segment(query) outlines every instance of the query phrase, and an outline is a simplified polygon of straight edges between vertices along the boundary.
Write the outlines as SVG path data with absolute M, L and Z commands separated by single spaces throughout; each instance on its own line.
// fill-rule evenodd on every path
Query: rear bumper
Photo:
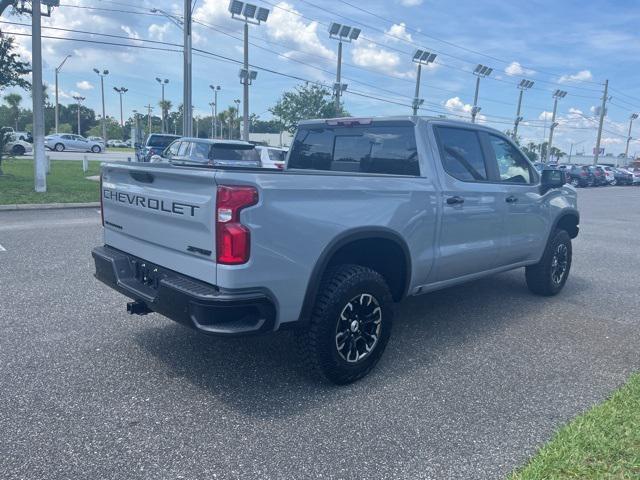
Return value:
M 94 248 L 92 252 L 96 269 L 95 277 L 112 288 L 132 299 L 143 302 L 151 310 L 204 333 L 222 336 L 237 336 L 274 331 L 276 312 L 275 303 L 265 291 L 226 291 L 217 287 L 155 265 L 116 249 L 106 246 Z

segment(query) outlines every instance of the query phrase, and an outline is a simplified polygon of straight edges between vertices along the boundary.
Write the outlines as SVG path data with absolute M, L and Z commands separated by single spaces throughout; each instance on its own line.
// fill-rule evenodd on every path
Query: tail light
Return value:
M 101 220 L 103 227 L 104 225 L 104 215 L 103 194 L 103 175 L 101 171 L 100 178 L 100 183 L 99 181 L 100 190 L 99 194 L 100 198 L 100 206 Z
M 250 252 L 250 232 L 248 228 L 240 223 L 240 213 L 242 209 L 254 205 L 258 202 L 258 192 L 254 187 L 244 186 L 218 186 L 216 204 L 216 244 L 217 262 L 221 264 L 233 265 L 244 264 L 249 260 Z

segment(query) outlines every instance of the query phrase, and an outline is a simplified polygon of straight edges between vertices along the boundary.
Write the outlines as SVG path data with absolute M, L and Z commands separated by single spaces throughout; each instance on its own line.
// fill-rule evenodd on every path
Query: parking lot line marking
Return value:
M 0 252 L 2 252 L 6 251 L 6 250 L 0 243 Z

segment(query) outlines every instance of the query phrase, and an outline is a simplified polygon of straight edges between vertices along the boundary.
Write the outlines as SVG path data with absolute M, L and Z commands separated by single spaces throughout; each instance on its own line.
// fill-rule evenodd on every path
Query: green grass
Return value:
M 134 148 L 124 147 L 107 147 L 106 151 L 109 152 L 116 152 L 131 153 L 135 153 L 135 149 Z
M 99 174 L 100 161 L 90 161 L 88 173 L 82 172 L 82 161 L 51 161 L 51 171 L 47 178 L 47 193 L 35 193 L 34 188 L 34 173 L 33 160 L 23 159 L 5 159 L 1 163 L 5 175 L 0 177 L 0 205 L 34 203 L 70 203 L 99 201 L 99 183 L 85 178 L 87 176 Z
M 640 479 L 640 373 L 631 376 L 627 384 L 612 394 L 608 400 L 581 415 L 559 430 L 551 441 L 539 451 L 527 465 L 511 476 L 511 480 L 594 479 L 616 480 Z

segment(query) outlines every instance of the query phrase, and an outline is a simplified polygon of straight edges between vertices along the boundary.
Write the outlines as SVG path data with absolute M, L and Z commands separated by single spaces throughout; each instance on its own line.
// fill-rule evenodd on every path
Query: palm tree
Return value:
M 163 100 L 165 101 L 160 100 L 158 104 L 160 106 L 162 113 L 162 118 L 164 119 L 164 123 L 162 126 L 162 131 L 165 132 L 167 128 L 167 120 L 169 113 L 172 108 L 172 102 L 169 100 Z
M 15 124 L 14 128 L 16 132 L 18 129 L 18 122 L 20 111 L 20 104 L 22 100 L 22 96 L 16 93 L 12 93 L 4 96 L 4 99 L 8 105 L 13 115 Z

